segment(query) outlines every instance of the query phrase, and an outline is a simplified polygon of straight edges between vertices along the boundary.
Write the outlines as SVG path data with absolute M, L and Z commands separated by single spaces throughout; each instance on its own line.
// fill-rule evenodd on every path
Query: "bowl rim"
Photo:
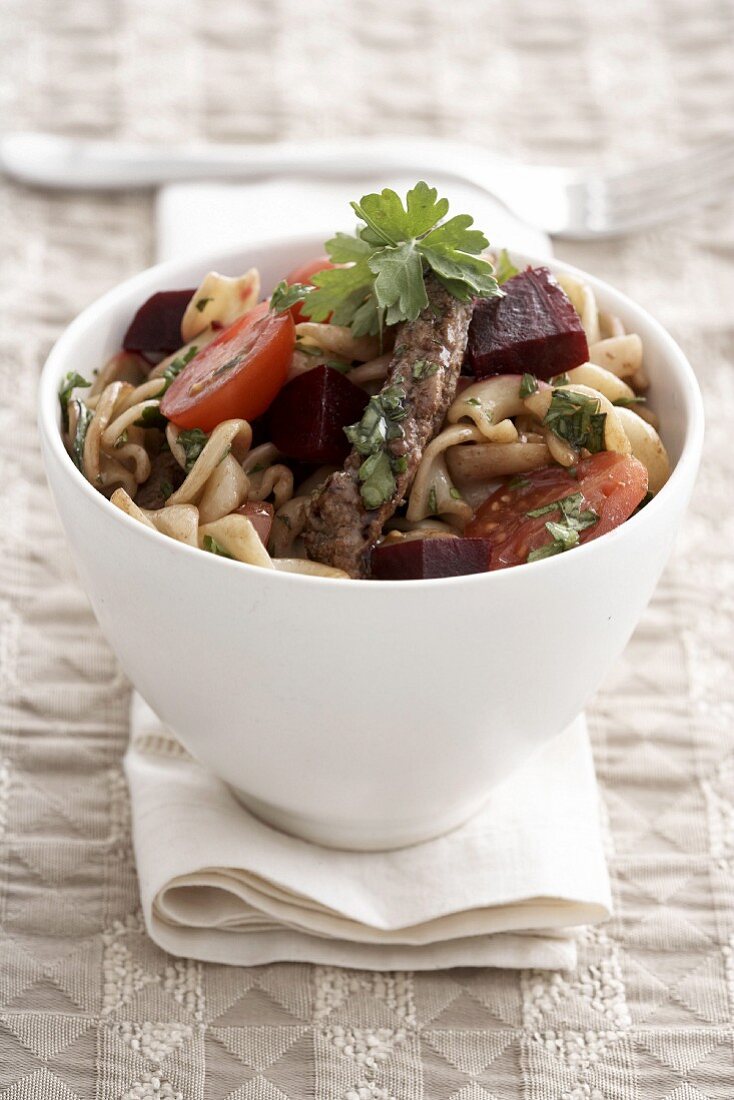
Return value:
M 270 570 L 210 554 L 144 526 L 118 508 L 92 486 L 73 463 L 64 446 L 59 423 L 57 382 L 69 365 L 69 354 L 79 336 L 101 323 L 120 301 L 139 287 L 153 293 L 150 283 L 160 279 L 164 287 L 180 271 L 200 266 L 202 273 L 236 262 L 245 252 L 263 252 L 290 242 L 295 250 L 309 247 L 323 251 L 323 234 L 309 233 L 297 237 L 273 234 L 222 250 L 194 253 L 157 263 L 120 282 L 85 307 L 62 332 L 52 348 L 41 371 L 38 387 L 38 428 L 48 457 L 55 462 L 72 492 L 86 494 L 103 515 L 144 539 L 165 540 L 172 552 L 195 555 L 204 567 L 235 570 L 281 578 L 283 584 L 343 585 L 343 579 Z M 574 548 L 573 557 L 598 553 L 600 543 L 609 548 L 631 531 L 654 522 L 663 494 L 667 501 L 675 491 L 683 491 L 694 480 L 703 445 L 704 425 L 703 401 L 696 375 L 685 353 L 663 325 L 639 303 L 600 278 L 555 257 L 532 255 L 508 248 L 511 258 L 574 276 L 590 284 L 602 298 L 612 296 L 624 309 L 639 313 L 651 329 L 665 359 L 672 363 L 682 391 L 685 426 L 681 452 L 666 484 L 645 508 L 603 537 Z M 402 580 L 351 579 L 349 588 L 375 592 L 376 588 L 394 590 L 437 590 L 447 585 L 496 584 L 498 577 L 514 575 L 519 568 L 558 569 L 568 555 L 556 555 L 530 563 L 522 563 L 505 569 L 451 577 Z

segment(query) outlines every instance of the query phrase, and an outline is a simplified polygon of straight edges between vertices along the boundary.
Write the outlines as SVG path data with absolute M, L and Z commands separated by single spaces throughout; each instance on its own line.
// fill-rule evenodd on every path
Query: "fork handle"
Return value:
M 48 134 L 17 133 L 0 140 L 0 164 L 6 173 L 25 183 L 54 189 L 67 188 L 116 190 L 153 187 L 170 182 L 209 179 L 250 179 L 273 175 L 286 176 L 327 173 L 332 177 L 369 176 L 392 172 L 435 173 L 468 181 L 486 190 L 490 171 L 495 175 L 510 166 L 508 161 L 475 147 L 425 140 L 372 139 L 305 143 L 289 142 L 265 144 L 207 144 L 159 146 L 68 138 Z

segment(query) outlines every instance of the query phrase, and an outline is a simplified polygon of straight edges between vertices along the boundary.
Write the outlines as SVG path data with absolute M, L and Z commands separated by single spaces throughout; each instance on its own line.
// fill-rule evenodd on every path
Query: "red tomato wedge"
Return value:
M 289 312 L 278 314 L 270 313 L 267 301 L 263 302 L 225 329 L 196 355 L 175 379 L 161 401 L 161 413 L 181 428 L 200 428 L 208 432 L 224 420 L 232 418 L 254 419 L 266 410 L 284 384 L 291 360 L 295 341 L 294 320 Z
M 324 270 L 332 269 L 335 265 L 325 256 L 320 256 L 308 262 L 293 270 L 286 276 L 285 280 L 288 285 L 299 283 L 308 285 L 312 283 L 312 276 Z M 296 303 L 290 310 L 296 324 L 306 319 L 302 314 L 301 307 L 302 303 Z
M 560 508 L 533 517 L 528 514 L 579 492 L 583 498 L 577 509 L 583 512 L 593 510 L 599 517 L 599 521 L 579 532 L 579 542 L 583 544 L 604 534 L 623 523 L 643 500 L 648 486 L 647 470 L 636 458 L 611 452 L 601 452 L 579 461 L 575 476 L 560 466 L 546 467 L 517 479 L 517 487 L 503 486 L 491 495 L 465 529 L 465 536 L 486 539 L 489 545 L 489 569 L 499 569 L 527 562 L 529 553 L 553 543 L 553 536 L 546 528 L 545 523 L 563 521 L 563 516 Z

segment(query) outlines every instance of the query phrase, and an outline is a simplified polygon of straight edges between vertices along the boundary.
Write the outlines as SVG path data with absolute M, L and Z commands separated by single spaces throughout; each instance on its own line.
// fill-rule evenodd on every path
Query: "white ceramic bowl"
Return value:
M 62 335 L 47 361 L 40 385 L 40 432 L 48 479 L 79 573 L 102 629 L 138 691 L 200 761 L 232 785 L 260 817 L 292 833 L 329 845 L 360 848 L 393 847 L 426 839 L 456 826 L 483 803 L 492 785 L 577 716 L 625 645 L 655 588 L 692 490 L 702 446 L 703 416 L 699 388 L 683 352 L 654 319 L 622 294 L 585 274 L 602 304 L 642 337 L 655 407 L 675 467 L 667 485 L 643 511 L 611 533 L 567 554 L 493 573 L 440 580 L 401 582 L 339 581 L 266 571 L 200 552 L 147 529 L 115 508 L 82 477 L 65 452 L 59 431 L 57 391 L 61 377 L 73 369 L 88 377 L 114 352 L 135 309 L 157 289 L 195 286 L 209 268 L 233 275 L 257 264 L 267 288 L 294 266 L 321 250 L 321 241 L 307 237 L 287 243 L 268 241 L 238 251 L 158 265 L 127 281 L 86 309 Z M 560 262 L 554 268 L 579 274 Z

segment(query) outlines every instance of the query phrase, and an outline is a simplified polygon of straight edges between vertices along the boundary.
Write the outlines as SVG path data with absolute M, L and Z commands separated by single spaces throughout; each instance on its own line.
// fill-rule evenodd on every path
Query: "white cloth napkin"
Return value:
M 348 231 L 357 223 L 348 201 L 390 185 L 402 195 L 416 180 L 405 177 L 379 177 L 349 181 L 277 180 L 247 184 L 211 183 L 186 183 L 169 185 L 159 192 L 157 207 L 157 255 L 160 260 L 215 251 L 268 237 L 294 237 L 317 231 L 326 239 L 339 229 Z M 486 231 L 492 245 L 503 246 L 540 255 L 551 255 L 550 241 L 543 232 L 519 221 L 498 202 L 471 185 L 441 180 L 437 175 L 430 180 L 449 199 L 452 212 L 472 214 L 478 227 Z
M 134 695 L 131 717 L 131 742 L 125 763 L 132 799 L 133 835 L 146 927 L 152 939 L 168 952 L 213 962 L 249 965 L 288 960 L 378 969 L 431 969 L 460 966 L 566 969 L 575 964 L 574 926 L 606 919 L 612 905 L 601 840 L 597 792 L 586 728 L 581 718 L 491 793 L 487 806 L 467 824 L 444 837 L 403 850 L 381 853 L 357 853 L 326 849 L 289 837 L 260 822 L 239 804 L 226 786 L 192 759 L 140 698 Z M 412 179 L 378 178 L 358 181 L 271 181 L 253 184 L 175 184 L 162 190 L 158 199 L 158 258 L 163 259 L 211 251 L 264 237 L 322 232 L 324 237 L 352 223 L 347 200 L 388 184 L 403 192 Z M 517 221 L 497 203 L 469 185 L 441 184 L 456 212 L 470 211 L 495 244 L 541 255 L 551 255 L 546 235 Z
M 146 927 L 152 939 L 168 952 L 213 962 L 249 965 L 285 960 L 379 969 L 430 969 L 453 966 L 490 966 L 565 969 L 575 965 L 574 926 L 606 919 L 612 905 L 600 834 L 598 802 L 592 759 L 583 717 L 551 742 L 491 793 L 485 808 L 464 826 L 439 839 L 393 852 L 361 853 L 325 849 L 283 834 L 259 821 L 240 805 L 225 783 L 194 762 L 137 695 L 131 713 L 132 736 L 125 763 L 132 798 L 133 836 Z

